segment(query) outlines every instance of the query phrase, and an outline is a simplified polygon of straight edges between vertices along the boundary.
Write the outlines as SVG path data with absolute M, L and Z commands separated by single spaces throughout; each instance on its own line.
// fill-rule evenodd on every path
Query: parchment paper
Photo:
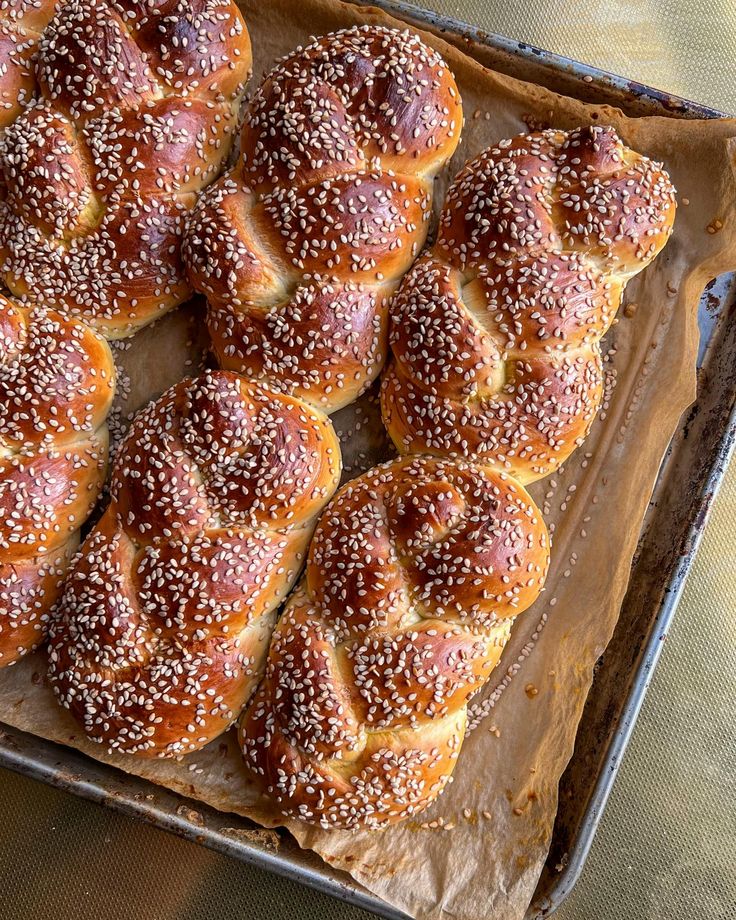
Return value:
M 736 268 L 736 183 L 734 176 L 736 121 L 697 122 L 655 118 L 628 119 L 611 107 L 588 105 L 488 71 L 434 35 L 423 35 L 444 54 L 458 80 L 467 116 L 463 140 L 438 189 L 437 208 L 448 181 L 466 159 L 503 137 L 547 125 L 565 128 L 588 122 L 612 124 L 632 147 L 665 162 L 678 189 L 680 205 L 673 238 L 654 264 L 627 287 L 627 307 L 606 339 L 608 390 L 604 408 L 587 442 L 558 474 L 531 487 L 554 533 L 550 576 L 542 599 L 517 621 L 510 644 L 484 695 L 473 703 L 473 729 L 465 743 L 453 782 L 434 807 L 417 819 L 380 833 L 325 833 L 290 821 L 287 825 L 296 839 L 391 903 L 415 916 L 514 920 L 524 915 L 546 857 L 557 804 L 557 784 L 570 755 L 594 665 L 612 635 L 642 520 L 664 452 L 680 416 L 694 398 L 698 298 L 705 283 L 716 274 Z M 57 708 L 44 679 L 45 659 L 38 653 L 0 674 L 0 720 L 67 745 L 226 811 L 240 813 L 271 827 L 281 823 L 245 776 L 231 734 L 179 763 L 145 761 L 106 753 L 81 737 L 75 724 Z M 256 77 L 277 57 L 314 35 L 357 22 L 392 22 L 385 14 L 328 0 L 244 0 L 243 7 L 253 39 Z M 202 357 L 197 308 L 187 309 L 137 336 L 120 357 L 132 385 L 119 411 L 120 425 L 130 410 L 195 368 Z M 337 415 L 351 476 L 389 453 L 372 393 Z

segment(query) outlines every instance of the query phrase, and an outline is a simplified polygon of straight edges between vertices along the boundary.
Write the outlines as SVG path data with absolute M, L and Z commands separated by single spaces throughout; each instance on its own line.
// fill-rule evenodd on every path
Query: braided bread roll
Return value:
M 435 246 L 415 264 L 392 303 L 390 340 L 394 359 L 387 369 L 382 389 L 382 411 L 385 425 L 399 451 L 477 456 L 526 483 L 555 471 L 586 436 L 602 402 L 603 382 L 600 341 L 616 314 L 626 282 L 653 261 L 670 236 L 675 215 L 675 192 L 662 166 L 625 147 L 611 127 L 582 127 L 569 132 L 550 130 L 505 141 L 468 163 L 448 191 Z
M 548 565 L 548 535 L 540 513 L 522 486 L 486 465 L 421 457 L 401 459 L 375 468 L 344 487 L 323 513 L 310 547 L 305 583 L 291 596 L 274 634 L 263 681 L 240 723 L 240 738 L 246 762 L 286 814 L 329 828 L 380 827 L 416 813 L 438 797 L 453 770 L 464 737 L 468 698 L 484 684 L 500 657 L 514 617 L 532 604 L 542 588 Z
M 338 486 L 340 471 L 339 443 L 328 419 L 319 411 L 222 370 L 179 383 L 139 413 L 122 446 L 113 468 L 111 506 L 86 540 L 66 582 L 57 617 L 50 626 L 49 674 L 60 702 L 80 721 L 88 737 L 118 751 L 158 757 L 179 755 L 196 750 L 227 729 L 246 702 L 261 673 L 276 610 L 296 578 L 318 514 Z
M 51 304 L 66 314 L 84 318 L 110 338 L 124 337 L 191 296 L 191 290 L 180 257 L 182 227 L 199 191 L 220 172 L 235 136 L 242 89 L 251 67 L 250 42 L 242 17 L 233 0 L 61 0 L 39 40 L 32 75 L 22 61 L 2 77 L 2 96 L 22 90 L 11 113 L 19 115 L 6 129 L 0 148 L 0 183 L 6 191 L 0 204 L 0 276 L 12 293 Z M 21 0 L 19 21 L 43 29 L 51 4 Z M 36 78 L 39 98 L 18 113 Z M 13 42 L 8 36 L 0 44 L 0 53 L 20 54 L 2 49 Z M 18 37 L 15 16 L 9 22 Z
M 0 295 L 0 667 L 10 664 L 42 642 L 47 614 L 59 595 L 64 572 L 78 544 L 78 532 L 97 501 L 103 484 L 108 452 L 108 434 L 105 422 L 113 398 L 115 375 L 113 359 L 108 344 L 86 325 L 64 318 L 40 305 L 32 308 L 18 306 Z
M 463 121 L 460 98 L 453 78 L 440 56 L 411 33 L 368 26 L 332 33 L 283 59 L 263 82 L 248 106 L 241 138 L 242 153 L 234 169 L 204 193 L 190 223 L 184 253 L 194 287 L 208 297 L 208 324 L 219 365 L 268 382 L 330 412 L 353 401 L 378 375 L 387 355 L 388 299 L 426 240 L 434 176 L 455 150 Z

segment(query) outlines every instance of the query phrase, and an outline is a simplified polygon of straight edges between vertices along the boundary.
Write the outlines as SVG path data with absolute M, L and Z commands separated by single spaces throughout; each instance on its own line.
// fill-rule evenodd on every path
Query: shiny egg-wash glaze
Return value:
M 482 687 L 498 662 L 514 618 L 533 603 L 543 586 L 549 562 L 548 535 L 541 514 L 523 488 L 510 478 L 482 464 L 418 457 L 398 460 L 375 468 L 347 485 L 324 511 L 312 541 L 303 585 L 293 593 L 275 630 L 263 681 L 240 723 L 240 737 L 246 763 L 286 814 L 329 828 L 381 827 L 418 813 L 439 795 L 453 771 L 465 733 L 468 698 Z
M 462 109 L 455 81 L 441 57 L 412 33 L 367 26 L 330 34 L 286 57 L 268 74 L 247 108 L 241 139 L 241 155 L 234 170 L 204 192 L 190 224 L 184 253 L 194 286 L 209 299 L 208 323 L 219 364 L 298 395 L 329 413 L 351 402 L 378 376 L 387 354 L 388 300 L 426 241 L 434 176 L 456 149 L 462 125 Z
M 16 9 L 0 8 L 0 53 L 7 59 L 2 78 L 3 124 L 15 113 L 0 144 L 0 181 L 5 191 L 0 206 L 0 277 L 13 294 L 44 302 L 62 312 L 87 320 L 110 339 L 126 336 L 188 298 L 192 292 L 179 256 L 183 226 L 200 190 L 217 176 L 233 144 L 244 83 L 251 68 L 250 40 L 241 15 L 232 0 L 165 0 L 154 5 L 130 0 L 62 0 L 56 4 L 22 0 Z M 16 91 L 26 104 L 11 106 L 5 98 Z
M 13 122 L 33 100 L 37 92 L 34 57 L 41 34 L 53 15 L 58 0 L 0 0 L 0 131 Z
M 42 306 L 22 307 L 0 295 L 0 668 L 13 662 L 42 643 L 48 612 L 59 596 L 65 570 L 79 542 L 79 530 L 98 500 L 104 480 L 108 450 L 106 419 L 112 402 L 115 380 L 114 362 L 108 344 L 86 324 L 64 318 Z
M 603 380 L 600 341 L 618 310 L 626 282 L 652 262 L 670 237 L 676 210 L 674 190 L 663 167 L 625 146 L 611 127 L 594 126 L 565 131 L 550 130 L 502 142 L 468 163 L 448 190 L 435 246 L 415 264 L 392 303 L 390 337 L 393 359 L 386 371 L 382 389 L 383 421 L 399 451 L 478 457 L 525 483 L 553 473 L 586 437 L 603 399 Z
M 320 411 L 229 372 L 218 371 L 178 384 L 139 413 L 118 454 L 113 471 L 111 505 L 87 539 L 68 576 L 58 612 L 49 629 L 49 675 L 60 702 L 74 713 L 89 737 L 117 751 L 149 756 L 174 756 L 198 749 L 226 730 L 239 713 L 260 677 L 277 609 L 297 577 L 318 514 L 336 489 L 340 473 L 340 446 L 330 422 Z

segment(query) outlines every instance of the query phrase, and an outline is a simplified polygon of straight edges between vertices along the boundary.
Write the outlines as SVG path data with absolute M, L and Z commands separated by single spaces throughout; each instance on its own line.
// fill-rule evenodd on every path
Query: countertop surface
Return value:
M 556 917 L 565 920 L 727 920 L 736 917 L 736 714 L 736 463 L 722 487 L 619 776 L 580 881 Z M 0 918 L 72 920 L 185 920 L 261 918 L 368 920 L 369 915 L 324 896 L 27 779 L 0 770 Z M 534 3 L 502 3 L 497 0 L 425 0 L 437 11 L 731 112 L 736 112 L 736 3 L 725 0 L 586 0 L 538 0 Z

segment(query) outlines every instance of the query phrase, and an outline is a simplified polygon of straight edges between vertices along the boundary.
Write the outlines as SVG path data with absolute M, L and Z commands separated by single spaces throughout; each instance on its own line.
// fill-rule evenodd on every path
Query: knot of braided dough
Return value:
M 377 377 L 386 358 L 389 297 L 426 240 L 434 177 L 458 144 L 462 121 L 460 97 L 453 78 L 440 56 L 411 33 L 366 26 L 330 34 L 283 59 L 266 78 L 248 106 L 241 138 L 241 155 L 234 169 L 203 194 L 189 224 L 184 253 L 195 288 L 205 294 L 209 303 L 208 324 L 219 364 L 298 395 L 330 412 L 351 402 Z
M 65 313 L 83 317 L 111 338 L 126 336 L 192 294 L 179 254 L 183 226 L 200 190 L 219 173 L 236 133 L 239 103 L 251 63 L 250 43 L 242 17 L 232 0 L 61 0 L 38 42 L 34 62 L 39 97 L 6 128 L 0 148 L 0 183 L 5 189 L 0 208 L 0 275 L 13 293 L 52 304 Z M 3 92 L 10 91 L 25 70 L 18 64 L 3 80 Z
M 327 417 L 297 399 L 270 391 L 229 372 L 215 372 L 176 385 L 138 415 L 113 466 L 111 506 L 86 540 L 66 582 L 58 613 L 50 626 L 49 673 L 59 700 L 75 715 L 90 738 L 118 751 L 164 757 L 195 751 L 228 728 L 246 702 L 261 673 L 277 608 L 296 579 L 318 513 L 336 490 L 340 473 L 339 443 Z
M 394 359 L 386 373 L 382 393 L 383 420 L 399 451 L 476 456 L 510 473 L 521 482 L 530 482 L 554 471 L 585 438 L 603 398 L 603 378 L 600 343 L 618 308 L 626 282 L 650 263 L 669 239 L 675 215 L 674 189 L 661 166 L 624 146 L 610 127 L 584 127 L 568 132 L 551 130 L 505 141 L 468 163 L 449 190 L 441 216 L 437 244 L 415 264 L 392 303 L 390 340 Z
M 15 305 L 0 295 L 0 667 L 10 664 L 42 642 L 47 612 L 58 598 L 65 569 L 78 544 L 78 532 L 97 501 L 103 484 L 108 452 L 108 435 L 105 422 L 114 393 L 114 363 L 107 343 L 85 324 L 65 319 L 41 306 L 30 308 Z
M 245 760 L 286 814 L 329 827 L 382 826 L 420 811 L 441 792 L 453 769 L 464 737 L 468 698 L 482 686 L 499 660 L 514 617 L 530 606 L 541 590 L 548 566 L 548 535 L 539 511 L 521 486 L 486 465 L 422 457 L 397 460 L 374 469 L 346 485 L 323 513 L 310 548 L 305 582 L 290 598 L 274 634 L 264 679 L 239 724 Z
M 0 131 L 13 121 L 33 100 L 37 90 L 33 58 L 40 35 L 52 16 L 57 0 L 0 0 Z

